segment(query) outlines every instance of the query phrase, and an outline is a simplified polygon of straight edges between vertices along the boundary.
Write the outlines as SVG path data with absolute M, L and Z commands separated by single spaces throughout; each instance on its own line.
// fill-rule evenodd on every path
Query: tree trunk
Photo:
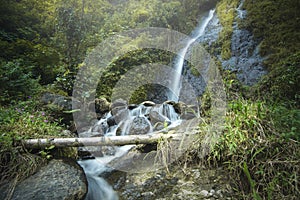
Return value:
M 53 145 L 56 147 L 71 147 L 94 146 L 116 146 L 138 144 L 147 144 L 156 143 L 161 140 L 164 139 L 179 140 L 184 137 L 191 135 L 189 134 L 153 134 L 151 135 L 138 135 L 120 136 L 100 137 L 78 138 L 63 138 L 41 139 L 29 139 L 23 141 L 23 145 L 27 148 L 41 148 L 48 147 Z

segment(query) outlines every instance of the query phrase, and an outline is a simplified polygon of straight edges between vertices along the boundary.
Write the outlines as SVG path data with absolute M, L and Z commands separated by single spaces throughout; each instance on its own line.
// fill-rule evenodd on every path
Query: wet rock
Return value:
M 242 9 L 243 2 L 242 0 L 237 10 L 237 15 L 235 18 L 233 25 L 233 31 L 231 41 L 231 50 L 232 56 L 227 60 L 223 60 L 218 52 L 216 52 L 217 56 L 221 62 L 223 68 L 232 72 L 235 72 L 239 81 L 246 85 L 252 85 L 258 82 L 262 76 L 268 72 L 263 65 L 264 58 L 260 56 L 259 51 L 259 41 L 255 40 L 253 35 L 247 29 L 239 29 L 238 22 L 244 20 L 247 16 L 247 11 Z M 217 39 L 219 34 L 223 27 L 221 25 L 217 15 L 215 14 L 213 18 L 208 25 L 203 36 L 197 40 L 205 44 L 210 47 L 215 48 Z
M 169 100 L 164 102 L 166 104 L 168 104 L 174 106 L 176 102 L 174 101 Z
M 184 112 L 184 111 L 187 106 L 186 104 L 182 102 L 178 102 L 179 103 L 175 103 L 173 106 L 176 112 L 176 113 L 180 114 Z
M 96 157 L 102 157 L 104 156 L 102 147 L 100 146 L 90 146 L 86 147 L 80 147 L 78 151 L 82 152 L 79 154 L 84 155 L 80 158 L 85 157 L 89 157 L 87 156 Z
M 101 149 L 103 155 L 108 156 L 110 156 L 115 155 L 116 151 L 115 147 L 111 146 L 103 146 Z
M 84 199 L 84 197 L 87 192 L 87 182 L 83 171 L 81 167 L 74 161 L 51 160 L 48 165 L 40 169 L 37 173 L 26 179 L 17 185 L 13 194 L 12 199 L 17 200 L 38 200 L 42 199 L 49 200 L 56 200 L 63 199 L 67 200 L 80 199 Z
M 118 124 L 116 122 L 114 116 L 109 117 L 107 119 L 107 123 L 109 127 L 116 125 Z
M 129 110 L 127 108 L 127 103 L 126 101 L 122 99 L 119 99 L 115 101 L 112 104 L 110 110 L 111 108 L 111 113 L 114 117 L 114 119 L 116 123 L 120 123 L 122 121 L 128 118 L 129 114 Z
M 125 100 L 121 99 L 118 99 L 114 101 L 111 105 L 110 110 L 112 110 L 117 107 L 125 107 L 123 108 L 127 107 L 127 102 Z
M 84 148 L 80 147 L 78 149 L 78 157 L 81 159 L 94 159 L 95 158 L 90 152 L 85 150 Z
M 242 10 L 242 8 L 244 1 L 242 1 L 237 9 L 237 15 L 233 24 L 233 32 L 231 41 L 231 45 L 232 57 L 228 60 L 224 61 L 222 64 L 225 69 L 229 69 L 231 71 L 235 71 L 239 80 L 243 83 L 247 85 L 252 85 L 258 82 L 261 77 L 267 73 L 266 69 L 263 65 L 264 58 L 261 57 L 259 53 L 259 43 L 255 40 L 253 35 L 247 30 L 243 29 L 239 29 L 238 21 L 244 20 L 247 14 L 246 10 Z
M 160 130 L 164 128 L 165 126 L 165 123 L 167 123 L 166 125 L 170 125 L 170 123 L 171 123 L 169 119 L 155 111 L 152 110 L 149 115 L 150 120 L 152 125 L 153 125 L 155 131 L 156 130 Z
M 152 88 L 148 91 L 147 92 L 147 100 L 153 101 L 155 103 L 161 103 L 167 100 L 168 100 L 168 95 L 169 89 L 168 88 L 163 86 L 160 84 L 154 84 L 150 87 Z M 168 80 L 168 77 L 160 78 L 161 75 L 157 76 L 158 79 L 157 82 L 161 82 L 162 79 L 167 80 Z
M 155 106 L 156 104 L 154 102 L 150 101 L 145 101 L 140 105 L 149 106 Z
M 91 131 L 94 132 L 98 132 L 100 136 L 103 136 L 107 131 L 109 127 L 108 122 L 107 124 L 107 120 L 100 120 L 92 127 Z
M 41 102 L 45 104 L 52 104 L 58 107 L 63 110 L 71 110 L 72 108 L 72 98 L 56 94 L 48 93 L 48 92 L 44 94 L 43 94 L 41 98 Z
M 112 113 L 114 113 L 113 116 L 114 117 L 114 121 L 118 124 L 123 121 L 128 119 L 129 115 L 129 110 L 122 107 L 116 107 L 114 111 L 112 109 Z M 121 109 L 119 110 L 115 111 L 117 110 L 116 109 Z
M 199 42 L 207 44 L 208 46 L 212 46 L 217 40 L 220 32 L 222 29 L 222 25 L 221 27 L 220 21 L 217 15 L 215 14 L 212 19 L 209 23 L 205 31 L 205 34 L 198 39 Z
M 136 104 L 129 104 L 128 107 L 129 111 L 130 110 L 137 108 L 139 106 Z
M 135 117 L 132 122 L 129 130 L 129 135 L 139 135 L 146 134 L 150 131 L 151 127 L 151 125 L 149 121 L 149 120 L 146 119 L 148 118 L 137 116 L 139 117 Z

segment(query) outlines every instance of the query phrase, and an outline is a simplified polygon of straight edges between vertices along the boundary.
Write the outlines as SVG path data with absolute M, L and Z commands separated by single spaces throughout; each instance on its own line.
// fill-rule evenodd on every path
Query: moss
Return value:
M 283 59 L 277 63 L 272 64 L 272 68 L 267 76 L 263 78 L 259 85 L 254 88 L 257 91 L 261 92 L 267 91 L 269 95 L 268 95 L 271 99 L 282 100 L 294 101 L 299 103 L 300 99 L 299 89 L 300 81 L 300 68 L 299 70 L 300 62 L 300 51 Z
M 106 99 L 111 100 L 111 96 L 113 92 L 121 97 L 124 92 L 128 91 L 129 86 L 134 89 L 132 90 L 136 90 L 132 98 L 132 102 L 137 102 L 144 98 L 147 89 L 152 89 L 147 87 L 136 88 L 136 82 L 145 83 L 150 74 L 153 73 L 153 68 L 149 69 L 145 64 L 149 63 L 168 64 L 172 58 L 172 54 L 169 52 L 165 52 L 161 50 L 155 49 L 143 49 L 129 52 L 122 57 L 118 59 L 108 67 L 107 66 L 106 70 L 99 81 L 97 89 L 97 96 L 104 96 Z M 115 87 L 119 80 L 123 77 L 129 77 L 129 76 L 133 77 L 137 80 L 128 81 L 128 85 L 124 85 L 124 89 L 120 88 L 115 88 Z M 130 70 L 137 66 L 144 67 L 144 69 L 140 69 L 145 72 L 145 74 L 129 74 L 135 72 Z M 126 92 L 124 95 L 127 96 Z
M 235 16 L 235 11 L 239 1 L 237 0 L 223 0 L 218 3 L 217 6 L 216 10 L 221 23 L 223 27 L 222 31 L 220 32 L 218 42 L 221 47 L 221 55 L 222 59 L 227 60 L 231 57 L 231 40 L 233 29 L 232 25 L 233 25 L 234 20 Z
M 191 74 L 196 77 L 200 77 L 201 74 L 200 73 L 195 67 L 191 67 L 190 70 L 191 70 Z
M 299 94 L 298 89 L 294 86 L 299 85 L 299 78 L 300 70 L 299 66 L 300 58 L 300 51 L 299 53 L 300 45 L 300 34 L 299 29 L 300 19 L 298 14 L 297 14 L 300 8 L 300 2 L 297 0 L 278 0 L 276 1 L 268 0 L 262 1 L 245 1 L 244 7 L 247 11 L 247 17 L 243 25 L 243 27 L 251 31 L 255 35 L 256 40 L 260 41 L 260 54 L 266 58 L 264 65 L 268 68 L 269 73 L 260 83 L 257 91 L 267 93 L 270 99 L 286 99 L 299 101 Z

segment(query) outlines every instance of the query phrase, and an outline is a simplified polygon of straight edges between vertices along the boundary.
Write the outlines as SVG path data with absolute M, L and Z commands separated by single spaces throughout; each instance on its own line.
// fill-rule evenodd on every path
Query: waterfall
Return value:
M 85 200 L 118 200 L 118 196 L 114 190 L 113 190 L 112 186 L 107 183 L 102 177 L 99 177 L 100 174 L 108 170 L 105 166 L 105 165 L 100 163 L 96 160 L 93 159 L 91 160 L 78 161 L 78 162 L 83 168 L 85 172 L 87 178 L 88 184 L 88 192 L 86 196 Z
M 204 34 L 205 29 L 210 21 L 213 17 L 215 10 L 210 10 L 209 14 L 196 29 L 195 32 L 194 36 L 191 37 L 187 42 L 184 48 L 180 50 L 176 59 L 174 68 L 176 73 L 174 75 L 173 79 L 169 88 L 170 88 L 171 92 L 168 96 L 170 96 L 168 98 L 173 101 L 178 102 L 180 94 L 181 86 L 181 76 L 184 65 L 184 60 L 190 46 L 200 37 Z
M 146 106 L 142 104 L 132 107 L 123 105 L 124 108 L 113 114 L 110 112 L 105 115 L 88 130 L 79 134 L 79 137 L 89 137 L 100 134 L 100 132 L 105 136 L 128 135 L 133 133 L 136 134 L 150 134 L 158 127 L 156 123 L 158 122 L 167 122 L 169 128 L 179 125 L 181 121 L 173 106 L 173 105 L 167 103 Z M 118 200 L 118 195 L 113 189 L 101 176 L 104 172 L 109 172 L 110 168 L 106 166 L 113 160 L 122 156 L 130 150 L 135 145 L 125 145 L 127 146 L 115 147 L 83 147 L 84 150 L 96 154 L 102 154 L 102 156 L 91 159 L 83 159 L 78 161 L 84 170 L 88 181 L 88 192 L 85 200 Z M 116 123 L 111 123 L 111 118 L 115 118 Z M 161 126 L 160 130 L 161 130 L 167 127 Z
M 112 106 L 111 111 L 104 116 L 90 128 L 86 132 L 78 133 L 79 137 L 105 136 L 150 134 L 154 131 L 159 131 L 178 126 L 181 122 L 179 114 L 175 111 L 174 102 L 170 101 L 157 105 L 153 102 L 137 105 L 127 105 L 127 102 L 120 100 L 114 107 Z M 78 161 L 84 170 L 88 181 L 88 193 L 85 200 L 118 200 L 118 196 L 111 185 L 108 184 L 100 175 L 111 170 L 107 167 L 111 161 L 126 154 L 134 145 L 126 145 L 128 146 L 116 147 L 82 147 L 83 151 L 91 153 L 94 159 L 83 159 Z M 184 48 L 181 49 L 176 60 L 175 68 L 176 72 L 173 78 L 172 85 L 169 87 L 173 93 L 169 95 L 169 99 L 178 103 L 181 86 L 181 82 L 180 80 L 185 58 L 189 48 L 198 38 L 204 34 L 205 29 L 212 18 L 215 10 L 211 10 L 208 15 L 196 29 L 192 38 L 188 40 Z

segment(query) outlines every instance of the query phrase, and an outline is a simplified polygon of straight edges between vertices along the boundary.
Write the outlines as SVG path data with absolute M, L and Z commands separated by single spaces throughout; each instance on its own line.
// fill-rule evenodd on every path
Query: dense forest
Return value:
M 72 149 L 54 151 L 47 149 L 32 152 L 19 145 L 21 140 L 31 138 L 76 137 L 76 132 L 72 118 L 72 110 L 64 110 L 59 106 L 42 104 L 41 99 L 46 92 L 71 98 L 75 79 L 78 71 L 83 66 L 86 56 L 100 43 L 109 37 L 116 35 L 120 32 L 136 28 L 159 27 L 171 29 L 189 35 L 197 25 L 199 17 L 206 11 L 215 7 L 223 28 L 212 49 L 207 50 L 215 56 L 218 52 L 224 60 L 231 58 L 231 46 L 232 24 L 236 14 L 235 9 L 239 4 L 239 0 L 120 0 L 47 0 L 43 1 L 31 0 L 0 0 L 0 130 L 0 186 L 8 181 L 20 181 L 33 174 L 40 167 L 59 154 L 76 159 L 78 154 Z M 231 174 L 236 199 L 297 199 L 300 194 L 300 95 L 299 91 L 300 81 L 300 2 L 296 0 L 245 0 L 243 7 L 247 12 L 247 18 L 239 23 L 239 27 L 250 31 L 259 45 L 259 53 L 264 59 L 264 65 L 268 72 L 258 83 L 252 86 L 243 85 L 236 77 L 236 73 L 220 68 L 227 96 L 227 110 L 223 133 L 207 157 L 199 157 L 201 145 L 196 143 L 184 157 L 191 166 L 196 162 L 212 168 L 223 167 Z M 134 66 L 146 63 L 169 63 L 174 57 L 172 53 L 153 49 L 140 49 L 126 54 L 112 62 L 103 78 L 99 82 L 96 97 L 110 100 L 113 87 L 124 73 Z M 203 94 L 202 118 L 207 122 L 199 125 L 199 132 L 207 130 L 209 122 L 209 92 Z M 140 103 L 147 100 L 147 93 L 156 88 L 146 85 L 134 94 L 131 103 Z

